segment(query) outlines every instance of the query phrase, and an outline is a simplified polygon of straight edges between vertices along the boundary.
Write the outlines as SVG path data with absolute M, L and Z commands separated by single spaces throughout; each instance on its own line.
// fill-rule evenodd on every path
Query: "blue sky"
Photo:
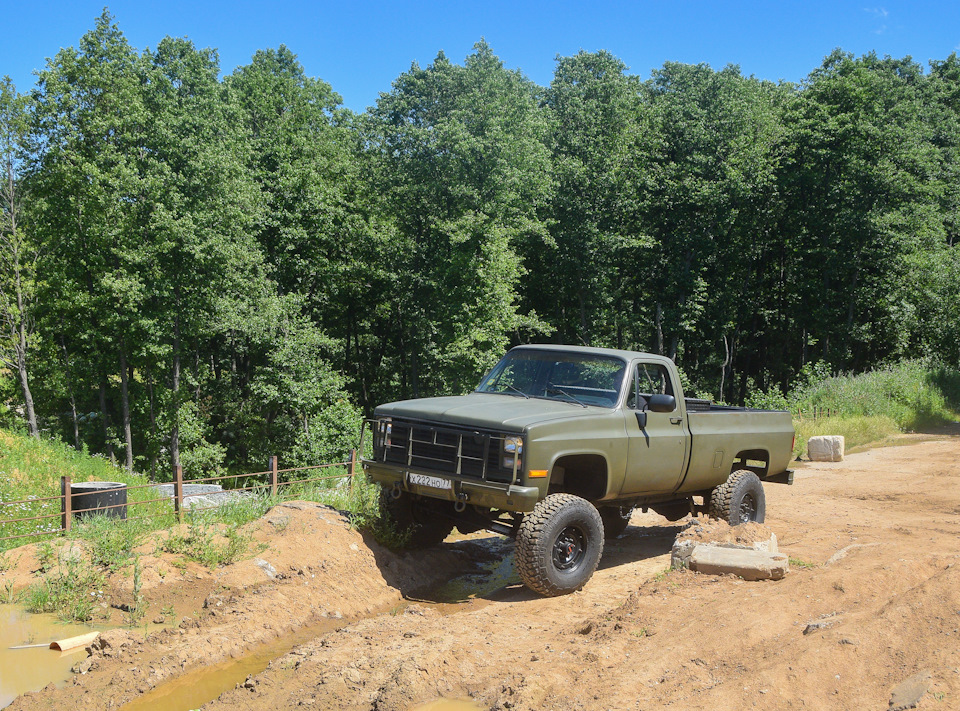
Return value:
M 246 0 L 186 1 L 115 0 L 108 7 L 133 47 L 153 47 L 166 35 L 190 37 L 198 46 L 218 48 L 224 74 L 247 62 L 256 50 L 285 44 L 298 55 L 308 74 L 329 82 L 352 110 L 363 111 L 414 61 L 426 66 L 442 49 L 452 61 L 461 62 L 482 36 L 509 68 L 518 68 L 542 86 L 550 82 L 556 56 L 605 49 L 620 57 L 633 73 L 645 78 L 665 61 L 706 62 L 716 69 L 738 63 L 745 74 L 772 80 L 800 81 L 836 46 L 858 55 L 871 50 L 896 57 L 910 55 L 922 64 L 960 50 L 960 2 L 867 2 L 774 0 L 730 3 L 659 0 L 655 2 L 489 0 L 485 2 L 389 2 L 378 0 L 299 2 Z M 34 85 L 33 73 L 62 47 L 75 46 L 103 9 L 103 0 L 36 1 L 6 0 L 2 15 L 5 27 L 0 45 L 0 75 L 9 74 L 22 92 Z

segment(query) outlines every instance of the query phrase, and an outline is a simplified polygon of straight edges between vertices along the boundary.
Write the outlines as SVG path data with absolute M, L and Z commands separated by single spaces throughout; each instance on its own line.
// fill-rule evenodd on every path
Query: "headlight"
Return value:
M 520 459 L 523 449 L 523 442 L 522 437 L 508 436 L 503 438 L 503 450 L 505 455 L 502 459 L 502 467 L 506 469 L 513 469 L 515 465 L 517 469 L 522 469 L 522 464 Z

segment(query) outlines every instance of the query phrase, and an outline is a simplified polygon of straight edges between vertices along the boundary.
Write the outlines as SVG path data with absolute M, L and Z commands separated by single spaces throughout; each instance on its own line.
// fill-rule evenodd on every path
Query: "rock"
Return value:
M 789 570 L 788 556 L 780 554 L 742 548 L 730 548 L 708 545 L 698 545 L 693 550 L 689 559 L 689 568 L 695 572 L 709 574 L 733 574 L 750 581 L 770 579 L 775 580 L 782 579 Z
M 845 441 L 843 436 L 831 435 L 829 436 L 816 436 L 809 439 L 807 445 L 807 450 L 808 458 L 812 461 L 838 462 L 843 460 Z
M 693 551 L 698 545 L 695 541 L 678 541 L 674 543 L 671 553 L 671 568 L 676 569 L 689 568 L 690 557 Z
M 255 558 L 254 562 L 258 567 L 264 571 L 268 577 L 272 579 L 277 577 L 277 572 L 275 568 L 267 561 L 260 558 Z
M 104 657 L 110 657 L 119 656 L 121 650 L 131 644 L 132 640 L 129 634 L 123 630 L 115 629 L 101 632 L 91 645 L 90 648 L 92 653 L 98 653 Z
M 73 673 L 85 674 L 89 672 L 93 664 L 93 660 L 89 657 L 77 663 L 69 670 Z
M 916 708 L 920 700 L 930 687 L 931 679 L 931 673 L 927 670 L 923 670 L 907 679 L 893 689 L 889 703 L 889 711 L 904 711 L 908 709 Z
M 813 622 L 807 624 L 803 631 L 803 635 L 808 635 L 813 632 L 829 628 L 833 625 L 833 622 Z

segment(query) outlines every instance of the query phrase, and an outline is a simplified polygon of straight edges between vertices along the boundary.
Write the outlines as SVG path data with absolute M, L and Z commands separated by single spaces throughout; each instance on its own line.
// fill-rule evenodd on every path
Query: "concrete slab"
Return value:
M 750 581 L 771 579 L 776 580 L 782 579 L 789 570 L 789 563 L 786 555 L 742 548 L 733 548 L 705 545 L 699 545 L 690 553 L 689 566 L 692 571 L 708 574 L 733 574 Z
M 837 462 L 842 461 L 844 457 L 845 441 L 843 436 L 833 435 L 828 436 L 819 436 L 811 437 L 807 443 L 807 450 L 808 458 L 813 461 Z

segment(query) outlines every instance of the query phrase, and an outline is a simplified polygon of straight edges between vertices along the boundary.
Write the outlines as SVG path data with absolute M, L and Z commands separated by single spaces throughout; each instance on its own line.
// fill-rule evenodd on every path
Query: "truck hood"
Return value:
M 449 424 L 463 425 L 491 429 L 504 429 L 510 431 L 521 431 L 529 425 L 550 420 L 586 416 L 610 409 L 593 406 L 583 407 L 576 403 L 540 398 L 526 399 L 520 396 L 489 393 L 472 393 L 467 395 L 427 398 L 394 402 L 377 407 L 375 413 L 379 416 L 393 416 Z

